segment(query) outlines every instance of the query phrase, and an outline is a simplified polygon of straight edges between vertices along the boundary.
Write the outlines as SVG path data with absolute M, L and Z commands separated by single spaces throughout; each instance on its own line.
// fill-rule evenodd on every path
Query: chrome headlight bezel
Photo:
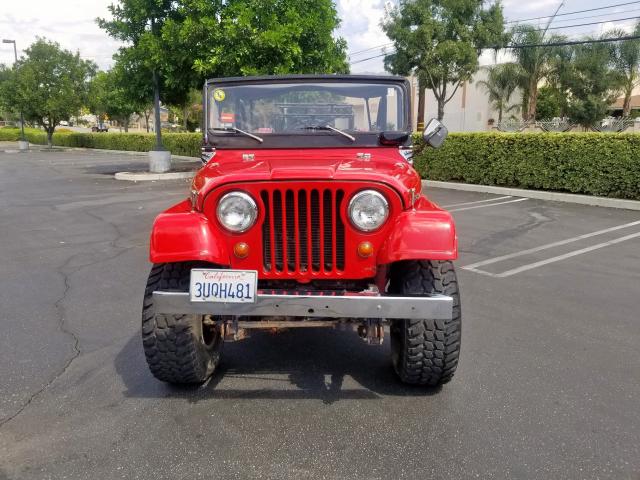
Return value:
M 385 196 L 377 190 L 367 189 L 354 194 L 349 203 L 347 211 L 349 219 L 353 227 L 362 232 L 373 232 L 380 229 L 385 224 L 389 217 L 390 211 L 389 203 Z M 376 201 L 380 201 L 384 209 L 384 213 L 375 225 L 365 226 L 357 222 L 356 210 L 359 206 L 360 201 L 366 196 L 373 197 Z
M 216 209 L 216 216 L 219 223 L 227 230 L 233 233 L 244 233 L 254 226 L 258 218 L 258 206 L 254 199 L 248 194 L 242 191 L 232 191 L 223 195 L 218 201 Z M 247 219 L 239 225 L 232 225 L 225 221 L 225 215 L 224 208 L 228 203 L 230 201 L 236 201 L 239 200 L 244 203 L 246 210 L 243 212 Z

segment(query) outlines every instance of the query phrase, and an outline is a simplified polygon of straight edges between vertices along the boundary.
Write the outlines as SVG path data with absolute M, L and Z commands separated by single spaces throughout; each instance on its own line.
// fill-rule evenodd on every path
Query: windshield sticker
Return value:
M 220 121 L 223 123 L 234 123 L 235 121 L 235 114 L 233 113 L 221 113 L 220 117 Z
M 224 90 L 220 89 L 215 89 L 213 93 L 213 97 L 215 101 L 220 102 L 224 101 L 226 96 Z

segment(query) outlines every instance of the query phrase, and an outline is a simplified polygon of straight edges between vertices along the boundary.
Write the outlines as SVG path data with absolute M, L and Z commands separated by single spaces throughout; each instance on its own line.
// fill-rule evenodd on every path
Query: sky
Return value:
M 83 58 L 94 60 L 102 69 L 106 69 L 113 63 L 111 57 L 120 45 L 96 25 L 95 18 L 110 15 L 106 7 L 115 0 L 24 0 L 18 1 L 0 0 L 0 37 L 17 41 L 18 55 L 39 36 L 57 41 L 63 47 L 74 51 L 78 50 Z M 380 73 L 384 71 L 382 58 L 360 61 L 383 53 L 383 45 L 389 42 L 379 26 L 384 15 L 385 5 L 394 3 L 389 0 L 335 0 L 343 23 L 337 33 L 348 41 L 351 62 L 353 73 Z M 615 21 L 629 17 L 640 18 L 640 1 L 608 9 L 558 16 L 550 27 L 560 27 L 553 31 L 573 37 L 585 34 L 599 34 L 614 27 L 630 29 L 635 20 Z M 507 21 L 527 19 L 553 14 L 561 0 L 502 0 Z M 565 0 L 560 14 L 631 2 L 633 0 Z M 0 44 L 0 63 L 11 65 L 14 57 L 12 44 Z M 568 26 L 593 22 L 606 22 L 601 24 L 576 27 Z M 485 55 L 483 63 L 493 62 L 493 55 Z M 545 26 L 545 20 L 534 20 L 529 22 Z

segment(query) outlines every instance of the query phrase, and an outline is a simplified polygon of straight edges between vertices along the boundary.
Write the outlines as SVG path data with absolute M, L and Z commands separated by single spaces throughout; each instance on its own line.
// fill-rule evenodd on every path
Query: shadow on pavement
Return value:
M 256 332 L 251 338 L 238 342 L 225 344 L 222 362 L 215 374 L 206 384 L 198 386 L 173 386 L 157 381 L 147 369 L 139 335 L 130 339 L 115 360 L 115 368 L 127 387 L 126 396 L 133 397 L 185 398 L 192 403 L 207 399 L 319 399 L 326 403 L 333 403 L 342 400 L 374 400 L 386 396 L 429 396 L 437 393 L 439 389 L 409 386 L 399 382 L 390 364 L 388 338 L 383 347 L 368 346 L 353 333 L 322 329 L 297 329 L 278 333 Z M 353 378 L 358 385 L 346 389 L 343 385 L 347 376 Z

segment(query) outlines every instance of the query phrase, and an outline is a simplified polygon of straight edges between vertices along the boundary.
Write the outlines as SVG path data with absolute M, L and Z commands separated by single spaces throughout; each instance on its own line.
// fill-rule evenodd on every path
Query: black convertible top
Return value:
M 205 82 L 205 86 L 211 84 L 252 83 L 289 83 L 293 81 L 304 82 L 312 82 L 316 81 L 331 82 L 376 82 L 391 83 L 396 84 L 400 83 L 405 84 L 409 83 L 405 77 L 399 76 L 377 75 L 372 75 L 330 74 L 293 74 L 291 75 L 274 75 L 218 78 L 210 79 Z

